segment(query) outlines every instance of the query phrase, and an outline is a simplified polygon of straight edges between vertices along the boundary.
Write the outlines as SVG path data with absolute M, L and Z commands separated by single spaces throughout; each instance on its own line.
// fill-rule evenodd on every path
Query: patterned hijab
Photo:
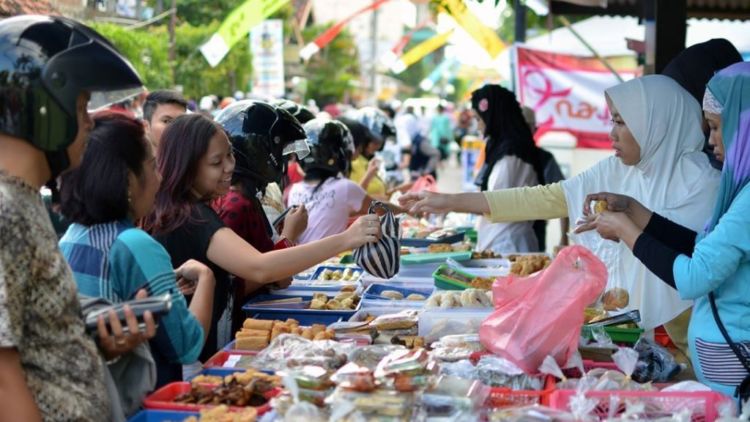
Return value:
M 721 109 L 721 132 L 726 157 L 722 171 L 716 206 L 713 215 L 706 228 L 706 232 L 711 232 L 722 216 L 729 208 L 734 199 L 739 193 L 750 181 L 750 62 L 740 62 L 726 68 L 715 75 L 708 83 L 707 92 L 710 102 L 717 102 Z M 714 104 L 709 111 L 716 110 L 718 105 Z

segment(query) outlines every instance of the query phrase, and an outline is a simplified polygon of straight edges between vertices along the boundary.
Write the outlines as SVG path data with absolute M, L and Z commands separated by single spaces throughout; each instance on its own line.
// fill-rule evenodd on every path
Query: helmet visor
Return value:
M 298 159 L 302 159 L 306 157 L 310 154 L 310 149 L 308 144 L 305 139 L 300 139 L 292 142 L 285 146 L 282 152 L 282 155 L 286 156 L 293 153 L 297 155 Z
M 88 112 L 95 112 L 108 107 L 114 104 L 128 100 L 137 96 L 145 91 L 145 87 L 139 87 L 108 91 L 95 91 L 90 93 L 90 99 L 88 105 Z

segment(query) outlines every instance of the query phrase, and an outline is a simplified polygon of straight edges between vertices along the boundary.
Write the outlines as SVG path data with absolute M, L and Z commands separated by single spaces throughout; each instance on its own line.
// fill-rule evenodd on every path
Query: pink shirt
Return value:
M 366 196 L 366 192 L 357 184 L 347 178 L 328 178 L 317 191 L 312 193 L 318 183 L 312 184 L 305 182 L 298 183 L 292 186 L 289 196 L 288 205 L 299 205 L 304 203 L 308 211 L 308 223 L 306 231 L 299 238 L 298 243 L 302 244 L 321 239 L 325 237 L 343 232 L 346 228 L 350 215 L 359 211 Z

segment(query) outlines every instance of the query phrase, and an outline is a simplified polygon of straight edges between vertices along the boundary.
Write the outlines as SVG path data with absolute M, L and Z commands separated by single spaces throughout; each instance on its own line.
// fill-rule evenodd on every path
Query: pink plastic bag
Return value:
M 411 192 L 419 192 L 424 191 L 437 192 L 437 183 L 432 175 L 425 175 L 419 177 L 414 183 L 410 189 Z
M 607 270 L 603 263 L 584 246 L 571 246 L 562 250 L 547 269 L 528 277 L 510 276 L 497 278 L 492 287 L 495 310 L 480 326 L 479 334 L 481 343 L 491 352 L 514 363 L 529 374 L 536 373 L 546 356 L 551 355 L 562 366 L 577 349 L 586 306 L 594 302 L 606 286 Z

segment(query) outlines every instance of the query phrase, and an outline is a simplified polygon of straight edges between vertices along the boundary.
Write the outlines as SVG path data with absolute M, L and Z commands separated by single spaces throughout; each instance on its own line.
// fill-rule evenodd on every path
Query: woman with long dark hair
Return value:
M 290 277 L 340 252 L 358 247 L 365 243 L 377 241 L 380 234 L 377 216 L 373 215 L 360 217 L 347 231 L 311 244 L 262 254 L 225 225 L 208 203 L 227 193 L 231 187 L 235 164 L 232 148 L 226 133 L 220 125 L 204 116 L 195 114 L 178 117 L 164 132 L 157 156 L 158 171 L 164 177 L 156 198 L 155 211 L 145 220 L 145 227 L 169 252 L 174 265 L 178 266 L 191 258 L 207 264 L 215 272 L 216 288 L 213 310 L 213 325 L 200 360 L 206 360 L 231 339 L 230 318 L 232 303 L 229 274 L 233 274 L 249 284 L 267 284 Z M 268 156 L 268 166 L 282 166 L 283 151 L 296 141 L 296 131 L 290 131 L 286 124 L 295 120 L 285 112 L 276 110 L 283 117 L 264 151 Z
M 530 130 L 523 117 L 522 111 L 513 93 L 498 85 L 486 85 L 472 93 L 472 109 L 479 118 L 479 126 L 485 137 L 485 163 L 475 182 L 483 192 L 517 187 L 532 186 L 544 183 L 543 170 L 539 150 L 535 143 Z M 494 223 L 485 218 L 480 218 L 477 250 L 492 250 L 496 252 L 530 252 L 542 250 L 544 243 L 544 232 L 546 225 L 544 221 L 532 222 L 520 222 Z

